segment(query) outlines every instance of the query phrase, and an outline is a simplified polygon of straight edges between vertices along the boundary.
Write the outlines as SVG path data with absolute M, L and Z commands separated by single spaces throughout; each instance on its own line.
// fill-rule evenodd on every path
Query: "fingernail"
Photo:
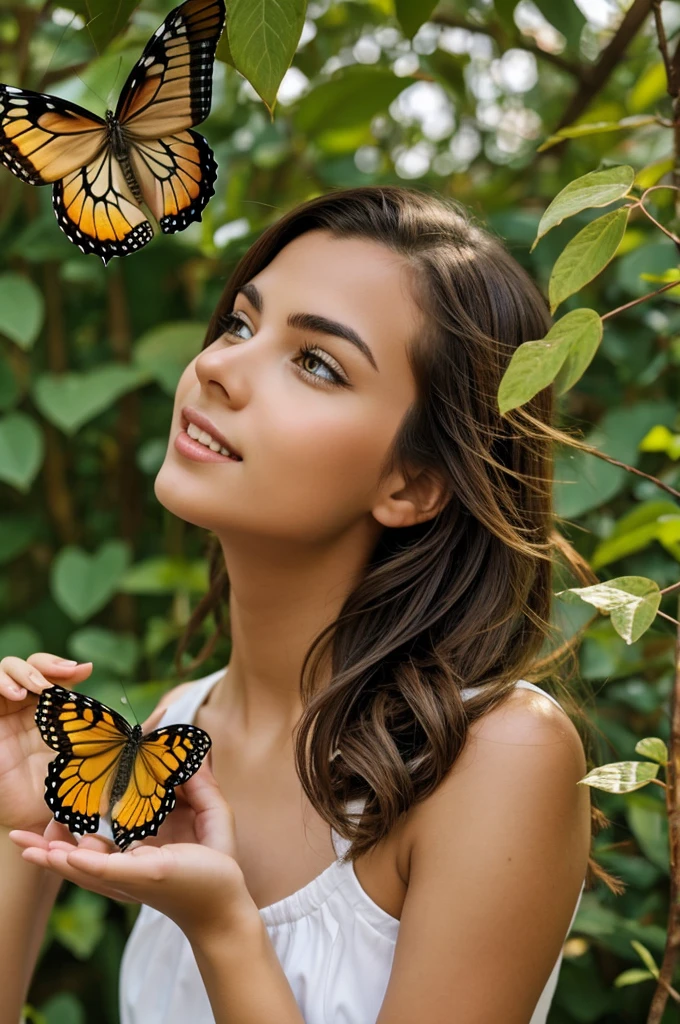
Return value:
M 72 666 L 77 666 L 78 662 L 74 660 L 62 659 L 60 658 L 54 663 Z

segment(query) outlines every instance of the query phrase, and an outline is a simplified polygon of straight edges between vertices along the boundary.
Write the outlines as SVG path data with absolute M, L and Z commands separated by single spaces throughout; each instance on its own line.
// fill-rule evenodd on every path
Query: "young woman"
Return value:
M 2 847 L 3 930 L 1 963 L 14 997 L 9 1021 L 15 1023 L 59 882 L 63 877 L 110 897 L 143 904 L 125 952 L 121 976 L 122 1024 L 413 1024 L 541 1024 L 546 1021 L 567 935 L 589 872 L 604 876 L 589 856 L 592 816 L 580 733 L 558 702 L 529 680 L 551 628 L 552 566 L 558 553 L 581 575 L 578 559 L 554 528 L 551 488 L 554 441 L 579 444 L 553 426 L 552 387 L 502 419 L 497 406 L 498 384 L 517 345 L 544 336 L 551 323 L 543 296 L 502 244 L 457 205 L 406 188 L 375 186 L 333 192 L 295 208 L 264 232 L 240 262 L 224 291 L 200 352 L 178 383 L 166 457 L 155 482 L 156 496 L 169 511 L 211 533 L 211 585 L 181 641 L 176 665 L 200 622 L 212 610 L 218 629 L 185 674 L 206 660 L 220 632 L 232 638 L 229 665 L 170 691 L 144 726 L 193 721 L 212 736 L 213 748 L 198 773 L 177 791 L 178 805 L 154 838 L 119 854 L 101 837 L 76 838 L 48 818 L 42 795 L 48 752 L 32 723 L 37 694 L 53 681 L 71 687 L 88 677 L 91 666 L 60 667 L 48 653 L 0 662 L 0 823 L 13 831 Z

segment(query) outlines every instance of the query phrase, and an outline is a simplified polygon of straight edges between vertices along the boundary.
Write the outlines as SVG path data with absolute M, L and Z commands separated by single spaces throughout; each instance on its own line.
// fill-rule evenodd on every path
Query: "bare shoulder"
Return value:
M 471 725 L 461 754 L 433 793 L 411 809 L 404 839 L 409 848 L 409 860 L 415 844 L 425 842 L 433 831 L 440 832 L 442 820 L 452 821 L 485 807 L 500 823 L 505 816 L 509 800 L 514 800 L 518 811 L 520 805 L 531 805 L 536 813 L 548 808 L 561 809 L 564 821 L 569 817 L 576 830 L 571 832 L 570 840 L 575 846 L 576 859 L 586 863 L 590 845 L 590 793 L 588 787 L 576 784 L 587 772 L 586 758 L 580 735 L 568 715 L 548 697 L 533 690 L 517 687 L 505 700 Z
M 500 704 L 470 726 L 461 753 L 434 791 L 409 809 L 404 828 L 402 849 L 407 849 L 407 884 L 392 972 L 377 1024 L 396 1024 L 422 1016 L 432 1024 L 449 1022 L 448 1008 L 455 1003 L 457 1024 L 500 1019 L 506 1024 L 527 1024 L 557 960 L 584 883 L 590 845 L 590 795 L 588 787 L 576 785 L 587 771 L 581 736 L 565 712 L 542 693 L 518 687 Z

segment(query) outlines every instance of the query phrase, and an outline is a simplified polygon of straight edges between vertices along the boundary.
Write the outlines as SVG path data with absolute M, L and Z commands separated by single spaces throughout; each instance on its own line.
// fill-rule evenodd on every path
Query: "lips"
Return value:
M 185 430 L 190 422 L 194 423 L 198 428 L 205 431 L 210 434 L 213 439 L 217 441 L 240 459 L 242 458 L 241 454 L 232 442 L 227 439 L 207 416 L 192 407 L 184 407 L 181 412 L 182 424 Z

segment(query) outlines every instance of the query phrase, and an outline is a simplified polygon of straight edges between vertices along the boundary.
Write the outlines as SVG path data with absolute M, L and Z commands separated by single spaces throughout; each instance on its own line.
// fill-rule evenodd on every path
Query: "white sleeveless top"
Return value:
M 387 988 L 400 922 L 377 905 L 361 887 L 351 862 L 342 865 L 338 859 L 303 888 L 259 911 L 306 1024 L 375 1024 Z M 215 1024 L 210 1003 L 188 939 L 173 921 L 147 905 L 142 905 L 124 950 L 120 976 L 120 1016 L 122 1024 Z M 192 723 L 197 710 L 226 670 L 222 669 L 197 680 L 167 709 L 157 727 L 177 722 Z M 562 959 L 561 951 L 532 1015 L 530 1024 L 546 1024 L 549 1007 L 555 990 Z M 339 858 L 350 844 L 332 829 L 332 841 Z M 536 685 L 521 679 L 514 685 L 536 690 L 560 706 L 556 700 Z M 567 933 L 571 930 L 583 894 L 584 880 Z M 362 801 L 348 803 L 349 812 L 359 811 Z M 474 691 L 462 690 L 464 698 Z

